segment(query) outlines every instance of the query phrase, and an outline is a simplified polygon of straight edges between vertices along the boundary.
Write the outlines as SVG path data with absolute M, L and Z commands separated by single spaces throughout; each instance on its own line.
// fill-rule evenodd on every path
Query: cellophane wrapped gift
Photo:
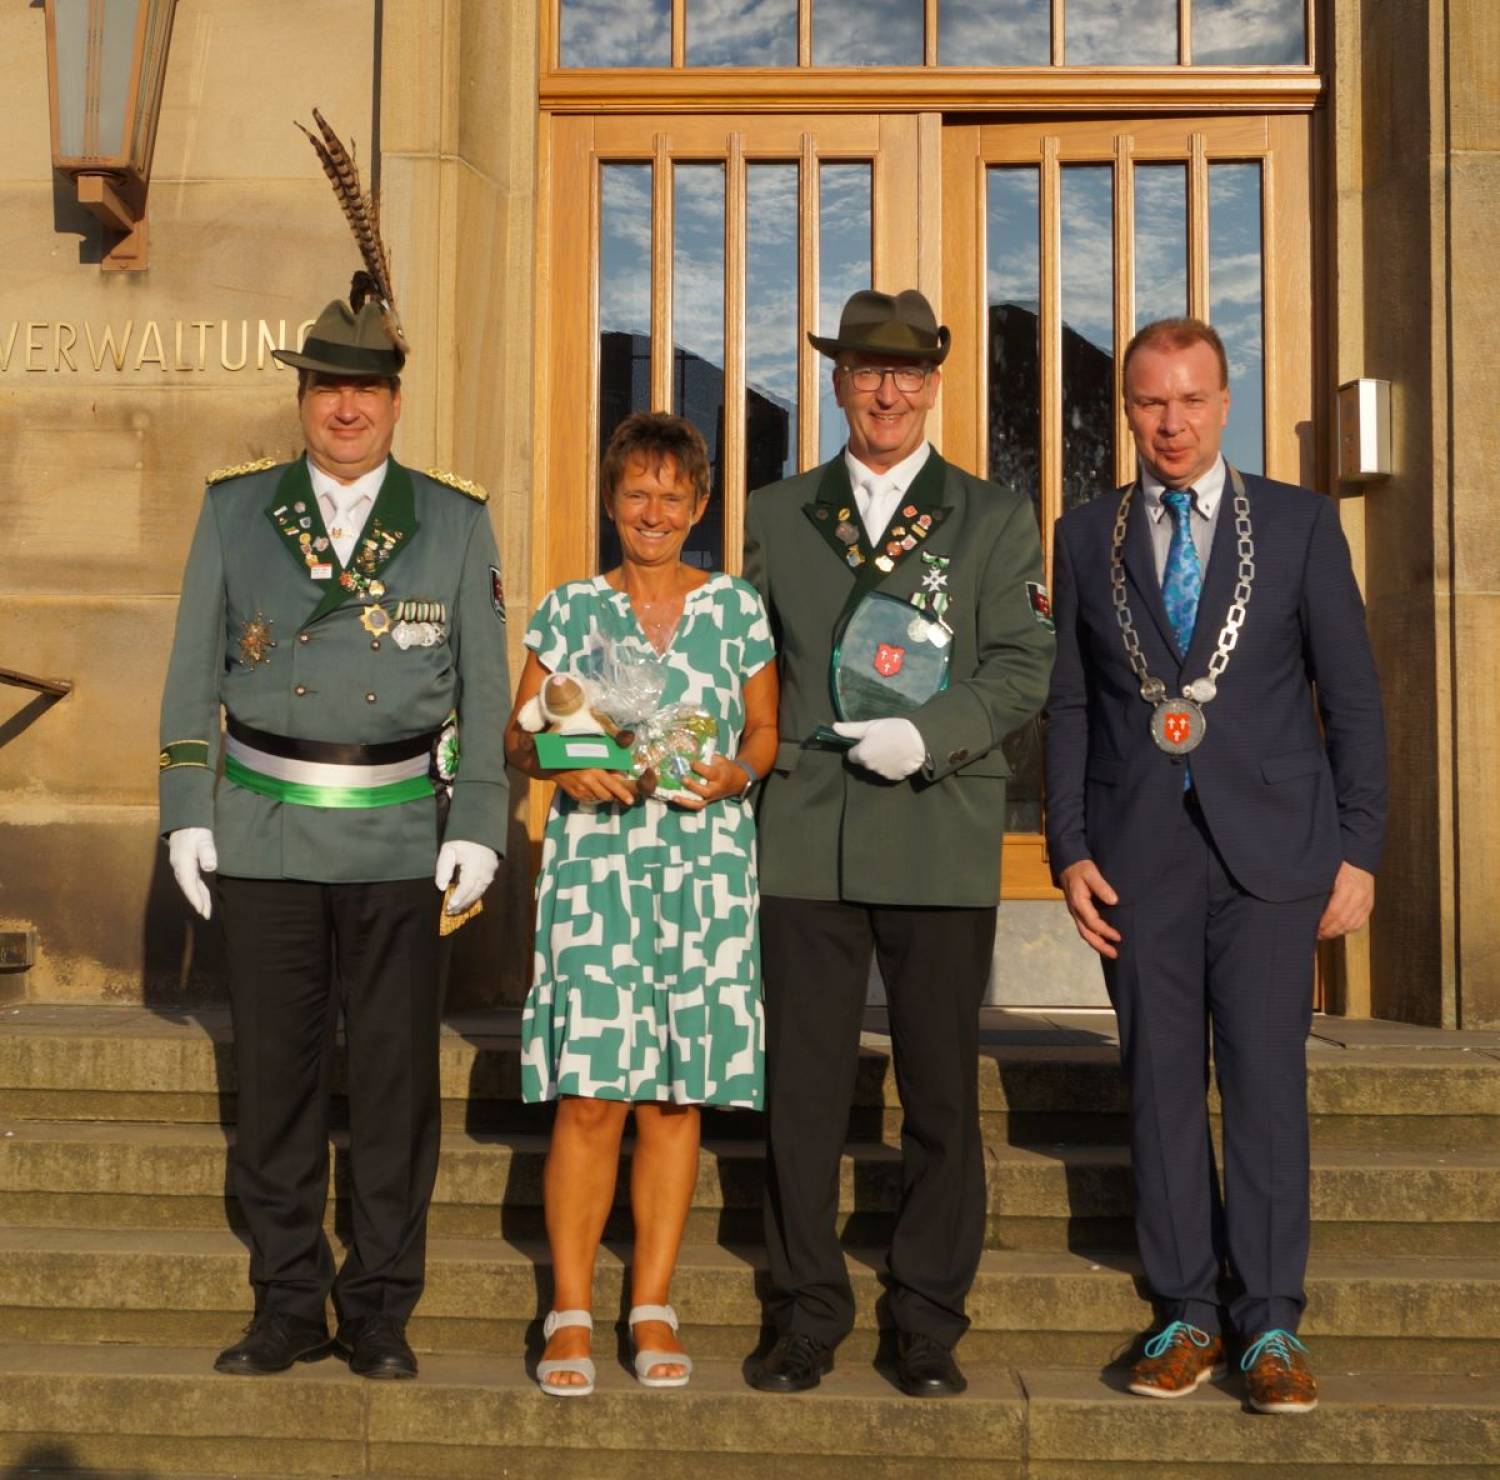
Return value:
M 601 636 L 579 666 L 597 688 L 597 706 L 620 728 L 634 733 L 631 751 L 635 777 L 654 776 L 657 790 L 680 791 L 686 778 L 693 775 L 693 762 L 710 760 L 718 751 L 720 742 L 718 719 L 702 709 L 682 704 L 662 704 L 669 676 L 667 666 L 653 654 L 642 652 L 636 644 L 614 643 Z

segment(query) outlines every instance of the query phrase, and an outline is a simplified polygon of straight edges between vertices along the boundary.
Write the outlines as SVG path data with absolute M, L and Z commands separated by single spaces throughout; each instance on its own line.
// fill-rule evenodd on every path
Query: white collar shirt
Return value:
M 349 484 L 342 483 L 315 465 L 309 457 L 308 469 L 312 486 L 318 500 L 330 541 L 341 565 L 347 566 L 384 481 L 389 464 L 389 458 Z
M 876 472 L 853 455 L 846 446 L 844 456 L 859 513 L 869 541 L 872 546 L 880 540 L 906 493 L 926 463 L 932 451 L 930 442 L 924 440 L 915 450 L 899 463 L 882 473 Z
M 1192 487 L 1193 496 L 1191 524 L 1201 575 L 1205 577 L 1227 475 L 1224 459 L 1221 454 L 1212 466 Z M 1163 500 L 1166 489 L 1162 482 L 1141 463 L 1140 483 L 1146 511 L 1149 516 L 1157 576 L 1160 581 L 1164 576 L 1172 536 L 1173 524 Z

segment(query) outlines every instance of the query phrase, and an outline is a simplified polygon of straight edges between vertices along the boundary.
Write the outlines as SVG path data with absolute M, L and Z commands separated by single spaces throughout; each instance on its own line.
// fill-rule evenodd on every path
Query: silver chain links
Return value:
M 1216 683 L 1226 669 L 1244 623 L 1255 576 L 1255 555 L 1248 499 L 1239 472 L 1225 464 L 1232 488 L 1238 563 L 1236 588 L 1205 677 L 1184 686 L 1184 695 L 1200 704 L 1209 702 L 1216 694 Z M 1112 602 L 1130 666 L 1140 683 L 1141 697 L 1149 703 L 1158 704 L 1167 697 L 1164 681 L 1151 676 L 1142 652 L 1127 597 L 1123 556 L 1129 512 L 1138 483 L 1130 485 L 1120 499 L 1113 530 L 1110 567 Z

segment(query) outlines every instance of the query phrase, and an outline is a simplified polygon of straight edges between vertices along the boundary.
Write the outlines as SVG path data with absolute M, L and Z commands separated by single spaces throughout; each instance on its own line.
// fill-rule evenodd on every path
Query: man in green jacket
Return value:
M 403 1329 L 423 1287 L 426 1225 L 439 1147 L 438 1047 L 444 971 L 439 923 L 471 911 L 495 875 L 509 813 L 501 727 L 510 701 L 500 567 L 482 491 L 457 479 L 405 469 L 389 455 L 400 410 L 403 352 L 373 301 L 329 304 L 300 352 L 277 353 L 299 371 L 298 402 L 306 454 L 287 464 L 251 463 L 212 475 L 188 561 L 162 707 L 159 810 L 173 870 L 188 900 L 206 919 L 217 897 L 225 934 L 238 1080 L 232 1185 L 248 1226 L 256 1316 L 242 1338 L 217 1358 L 220 1372 L 271 1373 L 328 1351 L 325 1303 L 331 1290 L 339 1320 L 337 1342 L 355 1371 L 370 1377 L 413 1377 L 417 1367 Z M 351 1243 L 337 1275 L 323 1225 L 327 1193 L 330 1065 L 340 1007 L 347 1037 Z
M 747 504 L 745 576 L 759 588 L 773 620 L 781 666 L 780 749 L 759 806 L 769 1154 L 766 1218 L 776 1344 L 751 1372 L 751 1385 L 775 1392 L 815 1387 L 853 1323 L 854 1302 L 836 1226 L 839 1180 L 872 953 L 881 968 L 903 1111 L 903 1189 L 888 1262 L 900 1384 L 912 1396 L 956 1394 L 966 1385 L 951 1352 L 968 1325 L 963 1306 L 983 1248 L 985 1193 L 977 1100 L 978 1016 L 993 954 L 1008 767 L 1000 743 L 1042 706 L 1054 648 L 1035 509 L 1024 493 L 991 485 L 944 462 L 925 437 L 950 337 L 919 292 L 851 296 L 835 339 L 809 337 L 833 362 L 833 389 L 850 427 L 847 448 L 825 465 L 755 493 Z M 878 591 L 911 601 L 913 643 L 934 639 L 952 648 L 948 686 L 909 712 L 836 725 L 829 674 L 837 642 L 862 599 Z M 904 657 L 899 641 L 877 651 L 877 671 L 896 667 Z M 855 744 L 846 750 L 814 738 L 827 725 Z

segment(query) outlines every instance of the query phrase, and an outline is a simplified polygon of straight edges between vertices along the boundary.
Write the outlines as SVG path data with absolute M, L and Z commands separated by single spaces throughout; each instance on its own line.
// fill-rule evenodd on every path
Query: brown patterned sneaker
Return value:
M 1295 1336 L 1284 1330 L 1274 1329 L 1264 1333 L 1251 1344 L 1241 1361 L 1241 1369 L 1247 1373 L 1248 1399 L 1253 1409 L 1264 1414 L 1311 1412 L 1318 1404 L 1317 1384 L 1307 1361 L 1307 1349 Z
M 1142 1357 L 1132 1367 L 1128 1387 L 1133 1393 L 1156 1398 L 1177 1398 L 1193 1391 L 1210 1377 L 1223 1375 L 1225 1371 L 1223 1341 L 1219 1338 L 1181 1320 L 1172 1322 L 1145 1344 Z

